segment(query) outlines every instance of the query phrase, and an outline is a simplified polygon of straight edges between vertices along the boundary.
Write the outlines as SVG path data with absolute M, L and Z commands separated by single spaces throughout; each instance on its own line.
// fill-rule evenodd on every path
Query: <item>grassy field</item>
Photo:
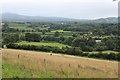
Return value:
M 25 26 L 27 25 L 17 24 L 11 24 L 13 23 L 9 24 L 9 27 L 12 28 L 20 30 L 34 30 L 32 28 Z
M 21 26 L 17 26 L 13 27 L 9 27 L 12 28 L 20 30 L 34 30 L 32 28 Z
M 44 30 L 48 30 L 48 28 L 44 28 L 38 27 L 34 29 Z
M 65 37 L 71 37 L 74 32 L 70 31 L 58 30 L 54 30 L 52 31 L 51 32 L 51 33 L 60 32 L 62 36 L 63 35 Z
M 62 43 L 52 42 L 29 42 L 23 41 L 15 44 L 24 45 L 29 45 L 42 46 L 43 45 L 44 46 L 48 46 L 59 47 L 60 48 L 68 46 L 69 47 L 68 45 L 60 44 Z
M 120 52 L 113 51 L 111 50 L 107 50 L 105 51 L 101 51 L 101 52 L 106 54 L 109 53 L 116 53 L 116 54 Z M 92 51 L 94 52 L 89 52 L 90 53 L 95 53 L 96 54 L 100 52 L 96 51 Z M 87 52 L 87 53 L 88 53 L 88 52 Z
M 60 30 L 54 30 L 50 32 L 70 32 L 72 31 L 68 31 Z
M 117 78 L 118 76 L 118 62 L 112 61 L 101 60 L 85 58 L 72 56 L 56 54 L 49 55 L 52 53 L 39 52 L 31 51 L 20 50 L 10 49 L 4 49 L 2 50 L 3 66 L 3 70 L 2 68 L 3 74 L 3 78 L 38 78 Z

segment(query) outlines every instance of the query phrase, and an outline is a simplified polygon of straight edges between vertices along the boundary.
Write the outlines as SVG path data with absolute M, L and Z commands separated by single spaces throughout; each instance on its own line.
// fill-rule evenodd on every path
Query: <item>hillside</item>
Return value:
M 18 21 L 24 21 L 37 22 L 52 22 L 57 21 L 55 22 L 62 21 L 79 21 L 77 19 L 73 19 L 58 17 L 49 17 L 35 16 L 28 16 L 22 15 L 11 13 L 5 13 L 1 15 L 3 16 L 2 17 L 3 21 L 13 22 Z
M 24 78 L 22 77 L 27 78 L 117 78 L 118 76 L 118 62 L 114 61 L 99 60 L 95 59 L 91 59 L 87 58 L 77 57 L 66 55 L 54 54 L 43 52 L 27 51 L 23 50 L 7 49 L 3 49 L 2 52 L 3 52 L 2 57 L 3 55 L 3 78 Z
M 49 17 L 35 16 L 28 16 L 22 15 L 11 13 L 5 13 L 1 14 L 2 16 L 2 20 L 8 22 L 24 21 L 27 22 L 64 22 L 62 21 L 69 22 L 74 22 L 89 23 L 117 23 L 118 21 L 117 17 L 113 17 L 103 18 L 93 20 L 83 19 L 74 19 L 59 17 Z

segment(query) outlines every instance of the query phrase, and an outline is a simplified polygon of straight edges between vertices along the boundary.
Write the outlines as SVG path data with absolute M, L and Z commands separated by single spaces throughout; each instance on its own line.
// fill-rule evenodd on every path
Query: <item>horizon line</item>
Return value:
M 54 17 L 61 18 L 71 19 L 82 20 L 93 20 L 105 18 L 110 18 L 114 17 L 118 18 L 120 16 L 113 16 L 101 17 L 89 19 L 90 18 L 72 18 L 59 16 L 46 16 L 34 15 L 30 15 L 17 13 L 7 12 L 2 12 L 1 14 L 0 12 L 1 15 L 6 14 L 14 14 L 23 16 L 36 17 L 43 17 L 56 18 Z

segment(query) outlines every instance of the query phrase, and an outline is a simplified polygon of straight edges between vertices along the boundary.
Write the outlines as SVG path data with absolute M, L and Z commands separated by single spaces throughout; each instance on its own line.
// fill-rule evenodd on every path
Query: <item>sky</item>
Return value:
M 82 19 L 93 19 L 109 17 L 113 17 L 118 16 L 118 3 L 117 1 L 109 0 L 2 0 L 2 13 L 15 13 L 23 15 L 33 16 L 37 16 L 54 17 L 63 17 L 67 18 Z

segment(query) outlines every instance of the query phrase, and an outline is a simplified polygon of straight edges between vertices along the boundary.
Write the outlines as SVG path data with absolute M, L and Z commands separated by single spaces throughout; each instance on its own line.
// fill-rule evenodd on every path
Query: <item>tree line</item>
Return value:
M 96 42 L 96 39 L 91 37 L 80 38 L 68 37 L 60 36 L 56 37 L 57 34 L 58 36 L 58 33 L 55 33 L 55 36 L 43 36 L 41 34 L 35 33 L 25 33 L 25 34 L 24 36 L 16 33 L 12 34 L 14 33 L 10 34 L 9 34 L 2 36 L 4 37 L 3 40 L 3 44 L 13 43 L 21 41 L 37 42 L 44 41 L 50 41 L 57 42 L 68 45 L 74 47 L 78 47 L 83 51 L 91 52 L 94 51 L 99 51 L 110 50 L 119 51 L 120 49 L 120 47 L 118 43 L 120 43 L 120 37 L 108 37 L 101 39 L 101 42 Z
M 97 58 L 111 60 L 119 60 L 120 62 L 120 58 L 118 57 L 120 57 L 120 53 L 111 53 L 113 52 L 109 53 L 101 53 L 103 52 L 95 53 L 87 53 L 86 51 L 86 53 L 81 50 L 77 47 L 61 47 L 63 48 L 48 46 L 41 46 L 27 45 L 20 45 L 12 43 L 5 45 L 9 48 L 17 49 L 30 50 L 42 51 L 49 52 L 57 53 L 64 54 L 72 55 L 81 56 L 92 58 Z

